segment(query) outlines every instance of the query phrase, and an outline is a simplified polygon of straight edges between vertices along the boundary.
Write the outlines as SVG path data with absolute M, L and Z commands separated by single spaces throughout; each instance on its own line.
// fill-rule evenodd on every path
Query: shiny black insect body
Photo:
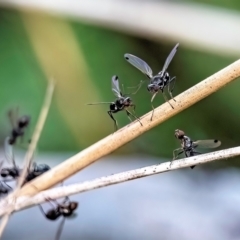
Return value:
M 14 179 L 18 178 L 20 176 L 20 172 L 21 172 L 19 168 L 16 166 L 12 166 L 14 167 L 6 168 L 2 168 L 0 174 L 2 178 L 5 178 L 10 177 Z
M 15 161 L 14 158 L 12 150 L 13 150 L 11 145 L 8 144 L 8 139 L 6 139 L 5 144 L 5 152 L 7 160 L 11 163 L 11 167 L 9 167 L 1 168 L 0 173 L 1 177 L 5 179 L 8 179 L 10 177 L 11 180 L 19 177 L 21 173 L 21 171 L 18 166 L 17 166 Z
M 33 165 L 33 169 L 28 171 L 28 173 L 25 180 L 25 183 L 30 181 L 44 173 L 49 170 L 50 170 L 50 167 L 46 164 L 36 164 L 34 161 Z
M 176 77 L 171 78 L 168 72 L 167 73 L 167 69 L 175 54 L 178 48 L 179 44 L 180 43 L 177 43 L 170 53 L 165 62 L 163 68 L 157 75 L 153 75 L 152 69 L 149 66 L 146 62 L 139 58 L 131 54 L 125 54 L 124 56 L 127 61 L 146 75 L 150 80 L 150 81 L 147 88 L 150 93 L 152 94 L 151 103 L 153 111 L 152 113 L 151 120 L 152 120 L 154 112 L 154 108 L 152 103 L 156 95 L 159 91 L 161 91 L 166 102 L 168 102 L 172 108 L 174 108 L 173 107 L 169 101 L 164 91 L 164 90 L 167 86 L 168 92 L 171 98 L 175 101 L 172 94 L 174 87 L 176 79 Z M 142 84 L 142 82 L 140 82 L 139 87 L 140 88 Z
M 192 141 L 189 137 L 185 135 L 185 133 L 181 130 L 177 129 L 176 131 L 175 129 L 175 137 L 180 140 L 181 144 L 181 148 L 175 149 L 173 152 L 173 160 L 177 159 L 180 154 L 184 153 L 186 157 L 194 156 L 201 153 L 196 151 L 195 148 L 199 147 L 200 148 L 215 148 L 220 146 L 221 145 L 221 141 L 215 139 L 205 140 Z M 194 166 L 190 167 L 192 168 L 196 167 Z
M 8 192 L 12 190 L 12 188 L 3 181 L 0 181 L 0 196 L 3 195 L 10 193 Z
M 30 122 L 30 117 L 26 115 L 23 116 L 18 118 L 18 116 L 14 116 L 14 114 L 12 110 L 11 109 L 8 113 L 9 118 L 12 126 L 12 129 L 11 134 L 8 139 L 8 143 L 11 145 L 13 145 L 15 144 L 18 137 L 22 137 L 24 134 L 25 130 L 29 124 Z
M 112 114 L 120 111 L 125 110 L 130 121 L 132 121 L 131 116 L 138 120 L 141 125 L 142 125 L 139 119 L 135 114 L 131 113 L 128 109 L 129 107 L 133 107 L 133 110 L 135 110 L 135 103 L 134 105 L 130 97 L 126 96 L 123 94 L 122 93 L 119 86 L 119 81 L 117 76 L 115 74 L 112 78 L 112 90 L 115 95 L 118 98 L 114 101 L 116 102 L 107 102 L 91 103 L 87 105 L 107 104 L 110 104 L 110 109 L 108 112 L 109 115 L 114 122 L 114 127 L 116 131 L 118 128 L 117 122 L 113 116 Z
M 78 206 L 78 202 L 72 201 L 71 201 L 67 196 L 64 201 L 61 203 L 56 202 L 58 201 L 49 200 L 53 208 L 49 210 L 46 212 L 44 211 L 42 206 L 40 204 L 40 209 L 47 219 L 51 220 L 53 221 L 57 219 L 61 216 L 63 217 L 63 219 L 59 226 L 56 236 L 55 240 L 59 240 L 62 230 L 64 223 L 66 217 L 70 217 L 74 215 L 76 213 L 74 213 Z

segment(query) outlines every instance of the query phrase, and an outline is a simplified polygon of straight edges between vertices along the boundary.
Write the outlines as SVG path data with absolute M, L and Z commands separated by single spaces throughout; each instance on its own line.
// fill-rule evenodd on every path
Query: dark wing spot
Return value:
M 214 143 L 216 143 L 220 140 L 216 140 L 215 138 Z
M 124 58 L 127 60 L 129 60 L 129 58 L 127 57 Z

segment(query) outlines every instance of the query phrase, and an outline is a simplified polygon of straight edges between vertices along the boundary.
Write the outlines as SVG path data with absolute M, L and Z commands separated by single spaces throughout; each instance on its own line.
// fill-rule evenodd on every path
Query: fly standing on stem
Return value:
M 151 118 L 151 120 L 153 119 L 154 111 L 154 107 L 152 103 L 155 97 L 159 91 L 161 91 L 166 102 L 168 102 L 173 109 L 175 108 L 172 105 L 169 101 L 164 91 L 165 87 L 169 87 L 167 89 L 170 96 L 174 101 L 176 101 L 173 97 L 172 93 L 175 85 L 176 80 L 176 76 L 171 78 L 168 72 L 167 73 L 167 69 L 175 54 L 176 53 L 179 46 L 179 43 L 177 43 L 168 56 L 161 71 L 156 75 L 153 75 L 153 72 L 149 65 L 144 61 L 138 57 L 128 53 L 124 55 L 124 58 L 131 64 L 142 72 L 148 77 L 150 81 L 147 87 L 148 91 L 152 94 L 151 103 L 152 108 L 153 110 Z M 140 88 L 143 82 L 142 80 L 139 85 L 138 89 Z
M 72 201 L 70 201 L 69 197 L 66 197 L 63 201 L 62 203 L 59 203 L 55 200 L 48 199 L 49 202 L 52 206 L 52 208 L 46 212 L 44 211 L 42 206 L 40 204 L 39 206 L 41 211 L 45 216 L 48 219 L 54 221 L 58 219 L 61 215 L 63 217 L 62 221 L 61 221 L 56 234 L 55 240 L 59 240 L 60 238 L 63 227 L 65 220 L 66 217 L 73 217 L 76 215 L 75 210 L 76 210 L 78 206 L 78 202 Z
M 113 116 L 112 114 L 120 111 L 125 110 L 130 121 L 132 121 L 131 117 L 132 117 L 139 121 L 140 124 L 142 125 L 139 118 L 134 114 L 136 113 L 131 113 L 128 109 L 129 107 L 133 107 L 133 111 L 134 111 L 136 106 L 133 103 L 130 97 L 122 93 L 119 86 L 119 81 L 118 76 L 114 75 L 112 78 L 112 90 L 114 94 L 117 98 L 115 101 L 116 102 L 106 102 L 90 103 L 86 105 L 110 104 L 110 109 L 108 112 L 109 115 L 114 122 L 114 126 L 115 132 L 118 128 L 118 125 L 116 120 Z
M 181 144 L 181 148 L 175 149 L 173 152 L 173 159 L 171 162 L 170 167 L 171 165 L 173 160 L 177 159 L 180 154 L 184 153 L 186 157 L 189 157 L 197 155 L 202 153 L 196 151 L 195 148 L 199 147 L 200 148 L 215 148 L 220 146 L 221 145 L 221 141 L 215 139 L 203 140 L 192 141 L 189 137 L 185 135 L 185 133 L 181 130 L 177 129 L 176 131 L 175 129 L 175 137 L 180 140 Z M 195 165 L 190 167 L 193 169 L 195 166 Z M 179 152 L 176 154 L 175 156 L 175 152 Z

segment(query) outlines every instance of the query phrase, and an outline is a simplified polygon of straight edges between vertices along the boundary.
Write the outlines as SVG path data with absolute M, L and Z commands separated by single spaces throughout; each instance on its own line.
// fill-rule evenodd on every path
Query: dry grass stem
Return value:
M 46 93 L 45 99 L 37 122 L 33 135 L 26 154 L 24 160 L 24 167 L 20 177 L 16 188 L 13 193 L 8 196 L 11 196 L 12 200 L 11 204 L 9 205 L 5 214 L 1 222 L 0 229 L 0 238 L 7 224 L 11 214 L 15 206 L 15 202 L 18 196 L 19 191 L 22 186 L 27 175 L 27 173 L 34 155 L 34 152 L 37 146 L 38 141 L 44 125 L 51 103 L 53 93 L 54 89 L 54 81 L 50 79 Z
M 35 179 L 29 184 L 23 187 L 20 191 L 21 196 L 26 195 L 33 195 L 40 191 L 47 189 L 53 186 L 69 177 L 102 157 L 112 152 L 125 144 L 141 135 L 147 131 L 160 124 L 187 108 L 218 90 L 240 76 L 240 59 L 227 67 L 209 77 L 186 91 L 175 97 L 176 102 L 172 101 L 174 108 L 173 110 L 167 102 L 155 109 L 153 121 L 150 122 L 151 112 L 148 113 L 141 118 L 142 126 L 136 121 L 126 126 L 114 133 L 99 141 L 86 149 L 75 155 L 46 173 Z
M 207 163 L 213 161 L 227 159 L 238 156 L 240 155 L 240 147 L 232 148 L 209 153 L 196 156 L 173 161 L 170 167 L 170 162 L 160 163 L 162 164 L 155 165 L 133 170 L 99 178 L 93 180 L 61 187 L 55 188 L 41 192 L 32 197 L 24 196 L 17 199 L 14 210 L 17 211 L 46 201 L 48 198 L 55 199 L 91 190 L 104 187 L 111 185 L 120 183 L 156 174 L 188 167 L 195 165 Z M 8 201 L 2 201 L 0 204 L 0 216 L 3 215 L 8 207 Z

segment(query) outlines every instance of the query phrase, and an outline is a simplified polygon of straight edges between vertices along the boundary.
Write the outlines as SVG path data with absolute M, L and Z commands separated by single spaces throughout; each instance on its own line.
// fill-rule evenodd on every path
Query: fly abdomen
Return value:
M 110 106 L 110 111 L 113 113 L 115 113 L 119 111 L 119 109 L 115 103 L 111 103 Z

